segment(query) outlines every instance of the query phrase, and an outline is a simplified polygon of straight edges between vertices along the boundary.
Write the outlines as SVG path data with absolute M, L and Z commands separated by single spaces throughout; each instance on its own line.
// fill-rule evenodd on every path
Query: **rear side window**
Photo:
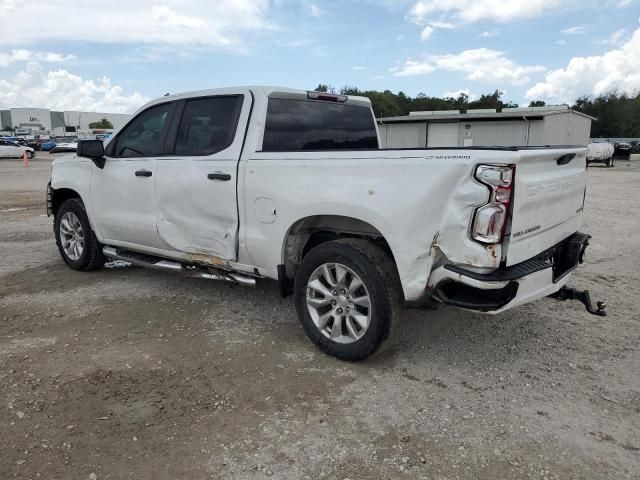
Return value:
M 269 99 L 262 151 L 336 150 L 341 149 L 378 149 L 378 143 L 373 115 L 368 107 L 330 102 L 274 98 Z
M 228 148 L 233 142 L 242 105 L 243 95 L 229 96 L 212 97 L 187 100 L 178 130 L 175 148 L 175 153 L 179 155 L 210 155 Z
M 169 118 L 172 107 L 170 103 L 155 106 L 148 109 L 141 113 L 128 124 L 118 136 L 116 146 L 115 157 L 139 157 L 156 156 L 161 153 L 162 146 L 163 132 Z

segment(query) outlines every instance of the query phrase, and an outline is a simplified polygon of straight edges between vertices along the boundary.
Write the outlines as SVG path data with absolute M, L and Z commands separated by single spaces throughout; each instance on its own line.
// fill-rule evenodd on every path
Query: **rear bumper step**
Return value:
M 499 282 L 515 280 L 548 268 L 553 268 L 553 279 L 555 283 L 576 268 L 583 260 L 585 250 L 591 237 L 586 234 L 578 232 L 572 235 L 553 247 L 530 259 L 515 265 L 498 269 L 490 273 L 485 274 L 476 272 L 454 265 L 445 265 L 445 269 L 460 275 L 485 282 Z
M 448 305 L 469 309 L 481 311 L 490 311 L 497 310 L 503 307 L 513 300 L 516 296 L 518 291 L 518 282 L 509 282 L 505 287 L 493 289 L 482 289 L 451 280 L 444 280 L 437 285 L 436 292 L 438 298 L 444 303 Z
M 178 273 L 188 277 L 225 281 L 245 286 L 255 286 L 256 279 L 252 277 L 233 272 L 228 272 L 221 270 L 209 268 L 203 268 L 196 266 L 162 258 L 147 254 L 114 248 L 106 245 L 103 249 L 103 254 L 107 257 L 124 261 L 135 265 L 162 271 L 168 271 Z
M 496 313 L 530 301 L 556 293 L 565 285 L 568 279 L 567 275 L 574 270 L 582 262 L 590 235 L 578 232 L 546 251 L 528 260 L 509 267 L 503 267 L 489 273 L 480 273 L 454 265 L 446 265 L 436 270 L 433 275 L 434 297 L 445 304 L 478 311 Z

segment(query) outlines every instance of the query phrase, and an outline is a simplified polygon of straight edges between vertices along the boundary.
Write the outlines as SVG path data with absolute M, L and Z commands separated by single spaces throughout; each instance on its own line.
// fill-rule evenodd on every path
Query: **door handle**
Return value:
M 231 179 L 231 175 L 221 172 L 215 172 L 213 173 L 209 173 L 207 176 L 208 179 L 213 180 L 229 181 Z
M 139 170 L 135 172 L 135 176 L 140 177 L 150 177 L 152 176 L 152 172 L 144 169 L 143 170 Z

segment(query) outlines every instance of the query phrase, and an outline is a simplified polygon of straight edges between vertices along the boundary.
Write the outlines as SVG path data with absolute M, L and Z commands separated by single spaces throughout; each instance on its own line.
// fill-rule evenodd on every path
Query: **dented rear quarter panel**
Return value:
M 283 243 L 291 226 L 301 219 L 317 215 L 340 215 L 367 222 L 381 232 L 391 248 L 407 301 L 424 296 L 436 249 L 447 256 L 450 261 L 491 269 L 496 267 L 501 252 L 496 253 L 498 260 L 482 245 L 471 240 L 468 231 L 474 208 L 485 203 L 489 195 L 488 189 L 473 179 L 474 167 L 480 163 L 511 163 L 518 152 L 494 150 L 381 150 L 377 151 L 323 152 L 258 152 L 241 165 L 244 188 L 239 191 L 241 211 L 240 262 L 265 267 L 273 278 L 277 277 L 276 266 L 283 263 Z M 273 199 L 276 215 L 275 221 L 270 224 L 259 222 L 252 205 L 260 198 Z

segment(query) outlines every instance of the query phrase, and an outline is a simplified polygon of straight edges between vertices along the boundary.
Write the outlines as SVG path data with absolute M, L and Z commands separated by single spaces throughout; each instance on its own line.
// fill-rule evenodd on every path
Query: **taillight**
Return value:
M 489 202 L 485 205 L 477 208 L 473 218 L 471 233 L 473 239 L 483 243 L 493 244 L 501 242 L 507 222 L 510 204 L 512 196 L 515 169 L 511 166 L 487 165 L 481 165 L 476 168 L 475 178 L 480 182 L 488 187 L 491 192 Z

